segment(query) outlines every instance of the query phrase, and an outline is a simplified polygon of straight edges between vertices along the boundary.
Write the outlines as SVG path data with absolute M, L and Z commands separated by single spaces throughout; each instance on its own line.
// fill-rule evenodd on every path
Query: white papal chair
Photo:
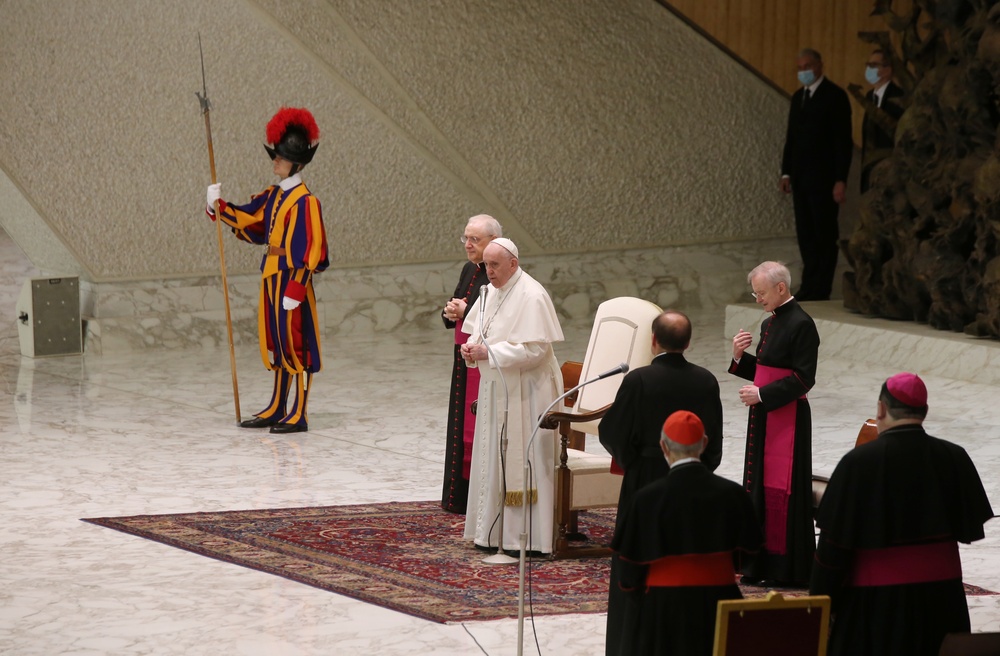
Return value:
M 571 538 L 577 537 L 577 514 L 580 510 L 617 506 L 622 477 L 611 471 L 611 456 L 587 453 L 585 447 L 587 434 L 597 436 L 599 423 L 616 396 L 623 377 L 617 374 L 581 388 L 574 398 L 566 399 L 567 412 L 551 412 L 543 419 L 542 428 L 558 429 L 560 436 L 560 454 L 556 466 L 555 525 L 557 530 L 552 556 L 558 558 L 606 555 L 610 551 L 607 547 L 571 546 Z M 573 389 L 580 381 L 588 380 L 625 362 L 631 369 L 650 364 L 652 357 L 651 349 L 652 321 L 663 311 L 653 303 L 635 297 L 618 297 L 604 302 L 598 307 L 583 363 L 567 362 L 562 366 L 565 390 Z

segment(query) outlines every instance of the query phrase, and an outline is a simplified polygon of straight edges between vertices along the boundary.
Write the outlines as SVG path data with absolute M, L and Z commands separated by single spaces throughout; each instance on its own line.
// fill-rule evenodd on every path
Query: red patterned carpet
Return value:
M 487 554 L 461 539 L 465 517 L 445 512 L 436 501 L 383 504 L 95 518 L 83 520 L 214 558 L 263 571 L 429 620 L 443 623 L 517 617 L 518 565 L 487 565 L 481 562 Z M 609 564 L 608 558 L 554 561 L 535 559 L 530 561 L 531 611 L 536 615 L 605 612 Z M 614 511 L 581 513 L 581 529 L 598 542 L 609 543 L 614 521 Z
M 277 575 L 411 615 L 442 623 L 517 617 L 518 565 L 486 565 L 481 561 L 487 554 L 461 539 L 465 517 L 443 511 L 436 501 L 382 504 L 95 518 L 83 520 L 231 563 Z M 609 558 L 552 561 L 545 559 L 529 560 L 526 612 L 538 615 L 606 612 Z M 580 513 L 580 528 L 596 543 L 607 544 L 613 531 L 614 510 Z M 766 589 L 748 586 L 741 589 L 746 598 L 764 596 Z M 988 595 L 996 593 L 966 584 L 967 595 Z M 786 596 L 801 596 L 805 590 L 780 590 Z

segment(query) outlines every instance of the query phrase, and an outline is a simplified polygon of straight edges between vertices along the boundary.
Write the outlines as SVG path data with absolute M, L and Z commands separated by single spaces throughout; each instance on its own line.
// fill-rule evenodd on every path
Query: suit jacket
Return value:
M 812 96 L 803 106 L 804 88 L 800 88 L 792 96 L 782 160 L 781 173 L 791 178 L 792 185 L 803 191 L 818 191 L 829 192 L 837 181 L 846 182 L 853 154 L 853 141 L 851 123 L 851 108 L 847 93 L 840 87 L 825 77 Z
M 864 98 L 870 103 L 865 105 L 865 111 L 862 128 L 862 160 L 861 189 L 862 193 L 868 189 L 871 169 L 890 155 L 894 147 L 895 126 L 905 110 L 905 91 L 891 80 L 885 89 L 880 107 L 875 106 L 874 90 L 870 90 Z

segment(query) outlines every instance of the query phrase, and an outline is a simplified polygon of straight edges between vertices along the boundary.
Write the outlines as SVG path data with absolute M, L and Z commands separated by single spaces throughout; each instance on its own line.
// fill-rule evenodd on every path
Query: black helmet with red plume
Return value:
M 319 129 L 311 112 L 303 108 L 282 107 L 269 121 L 266 128 L 267 144 L 265 148 L 272 160 L 277 156 L 301 166 L 310 163 L 318 147 Z

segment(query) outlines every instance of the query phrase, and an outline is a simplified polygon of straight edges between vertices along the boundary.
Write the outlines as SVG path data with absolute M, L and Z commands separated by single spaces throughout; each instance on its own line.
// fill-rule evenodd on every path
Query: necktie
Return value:
M 811 92 L 810 89 L 806 88 L 803 93 L 802 106 L 805 107 L 807 103 L 811 96 Z

